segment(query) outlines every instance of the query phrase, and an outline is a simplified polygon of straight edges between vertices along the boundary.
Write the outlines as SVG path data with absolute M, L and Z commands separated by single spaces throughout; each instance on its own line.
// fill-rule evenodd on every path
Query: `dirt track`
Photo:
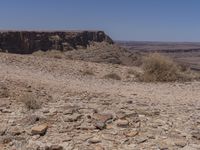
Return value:
M 176 83 L 144 83 L 132 81 L 134 77 L 127 78 L 128 70 L 132 69 L 137 70 L 141 70 L 138 68 L 133 68 L 117 65 L 92 63 L 88 62 L 59 59 L 21 55 L 15 55 L 0 53 L 0 78 L 3 84 L 7 86 L 10 94 L 8 98 L 0 98 L 0 113 L 1 129 L 6 131 L 0 134 L 0 147 L 6 147 L 9 149 L 24 149 L 41 147 L 40 149 L 54 144 L 62 146 L 65 150 L 76 149 L 89 149 L 104 150 L 125 149 L 123 150 L 142 149 L 154 150 L 161 149 L 175 149 L 196 150 L 200 149 L 200 86 L 200 82 Z M 33 93 L 42 104 L 40 109 L 36 110 L 27 110 L 19 100 L 21 95 L 26 92 Z M 30 133 L 31 127 L 44 123 L 48 124 L 47 132 L 44 136 L 32 135 Z M 115 72 L 123 79 L 119 81 L 110 79 L 104 79 L 104 76 L 110 72 Z M 94 75 L 82 74 L 84 67 L 92 69 Z M 32 115 L 40 117 L 39 121 L 29 123 L 28 120 L 35 117 Z M 11 140 L 5 143 L 5 139 Z M 103 126 L 100 130 L 98 126 Z

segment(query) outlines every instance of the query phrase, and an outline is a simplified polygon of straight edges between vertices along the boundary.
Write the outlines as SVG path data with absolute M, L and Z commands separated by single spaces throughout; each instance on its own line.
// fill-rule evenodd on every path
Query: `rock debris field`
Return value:
M 130 69 L 141 71 L 136 67 L 129 67 L 120 65 L 116 65 L 55 58 L 42 57 L 38 57 L 30 55 L 21 55 L 0 53 L 0 150 L 7 150 L 180 150 L 200 150 L 200 82 L 195 81 L 191 82 L 177 83 L 146 83 L 135 81 L 134 75 L 128 75 Z M 104 78 L 108 73 L 115 73 L 120 76 L 119 80 Z

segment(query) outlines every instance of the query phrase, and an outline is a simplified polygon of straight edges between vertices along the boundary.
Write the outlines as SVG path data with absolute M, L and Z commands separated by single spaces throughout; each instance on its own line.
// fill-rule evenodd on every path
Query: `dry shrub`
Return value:
M 31 109 L 36 110 L 34 109 L 39 109 L 41 105 L 41 103 L 37 100 L 35 95 L 31 93 L 26 93 L 20 97 L 20 101 L 26 106 L 26 108 L 30 110 Z
M 142 74 L 141 73 L 135 70 L 131 69 L 130 68 L 127 72 L 128 74 L 133 75 L 136 77 L 138 77 Z
M 109 79 L 117 80 L 121 80 L 121 77 L 115 73 L 110 73 L 106 75 L 105 74 L 104 78 Z
M 136 80 L 140 79 L 141 75 L 141 72 L 135 71 L 137 70 L 129 69 L 127 72 L 128 76 L 127 74 L 127 78 L 131 78 L 132 74 L 134 76 L 135 80 Z
M 54 50 L 42 51 L 41 50 L 34 52 L 33 55 L 38 56 L 44 56 L 52 58 L 60 59 L 64 58 L 64 53 L 58 50 Z
M 9 91 L 6 85 L 5 84 L 0 82 L 0 98 L 5 98 L 9 97 Z
M 180 73 L 180 69 L 178 65 L 171 59 L 169 57 L 156 53 L 152 53 L 154 54 L 150 54 L 144 58 L 143 67 L 144 73 L 141 78 L 143 81 L 150 82 L 154 81 L 165 82 L 176 81 L 180 79 L 181 78 Z
M 94 69 L 89 67 L 86 63 L 85 66 L 84 65 L 83 69 L 80 70 L 80 73 L 85 76 L 94 76 L 95 75 L 94 70 Z
M 85 76 L 87 75 L 94 76 L 95 75 L 92 69 L 84 69 L 79 72 L 83 73 L 81 74 Z
M 135 75 L 136 71 L 132 69 L 128 69 L 127 73 L 133 75 Z

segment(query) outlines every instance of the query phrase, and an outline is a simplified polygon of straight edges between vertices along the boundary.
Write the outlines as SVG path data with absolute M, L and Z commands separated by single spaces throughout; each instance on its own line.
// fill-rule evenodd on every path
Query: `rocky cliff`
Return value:
M 113 40 L 102 31 L 49 31 L 0 31 L 0 50 L 4 52 L 6 51 L 11 53 L 26 54 L 30 54 L 38 50 L 46 51 L 49 50 L 54 49 L 64 51 L 72 50 L 73 49 L 86 48 L 89 44 L 91 42 L 106 42 L 110 44 L 113 44 Z

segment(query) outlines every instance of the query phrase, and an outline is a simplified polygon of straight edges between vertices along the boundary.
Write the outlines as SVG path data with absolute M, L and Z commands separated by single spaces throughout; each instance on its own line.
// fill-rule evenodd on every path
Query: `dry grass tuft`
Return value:
M 31 93 L 27 93 L 23 95 L 20 97 L 20 102 L 25 103 L 23 104 L 27 107 L 26 108 L 30 110 L 33 109 L 33 110 L 38 109 L 40 108 L 41 104 L 36 98 L 36 96 Z
M 89 69 L 87 69 L 79 71 L 83 74 L 81 75 L 88 76 L 94 76 L 95 75 L 93 71 Z
M 90 67 L 86 65 L 83 69 L 80 70 L 80 73 L 85 76 L 94 76 L 95 74 L 93 69 L 92 68 L 88 68 Z
M 160 82 L 164 82 L 181 81 L 191 80 L 193 77 L 188 74 L 183 70 L 181 70 L 181 67 L 171 59 L 169 57 L 156 53 L 152 53 L 154 54 L 150 54 L 144 58 L 143 67 L 144 73 L 141 77 L 141 80 L 147 82 L 153 82 L 157 81 Z
M 44 52 L 44 51 L 39 50 L 39 51 L 34 52 L 33 55 L 38 56 L 44 56 L 52 58 L 61 59 L 65 57 L 63 52 L 62 52 L 58 50 L 49 50 Z
M 134 81 L 139 81 L 139 80 L 141 76 L 141 72 L 135 71 L 137 70 L 129 69 L 128 69 L 126 78 L 130 79 L 128 78 L 134 78 L 133 82 Z
M 106 75 L 103 77 L 106 79 L 121 80 L 121 77 L 115 73 L 110 73 Z
M 0 83 L 0 98 L 5 98 L 9 97 L 9 91 L 5 84 L 4 83 Z

